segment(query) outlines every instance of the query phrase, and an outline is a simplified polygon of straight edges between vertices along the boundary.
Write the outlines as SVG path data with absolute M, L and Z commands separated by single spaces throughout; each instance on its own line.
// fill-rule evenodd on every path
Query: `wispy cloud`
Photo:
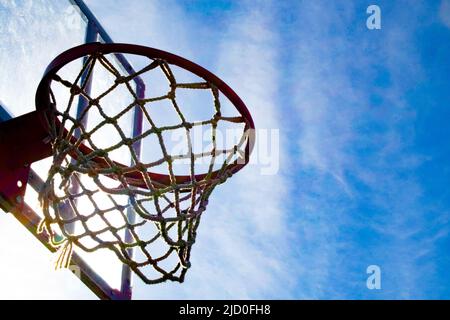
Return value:
M 3 289 L 0 295 L 0 299 L 68 299 L 69 297 L 73 299 L 95 299 L 95 295 L 86 287 L 84 287 L 76 277 L 66 270 L 61 270 L 55 271 L 52 262 L 54 258 L 50 252 L 25 229 L 12 215 L 1 212 L 2 216 L 1 223 L 1 233 L 3 238 L 0 244 L 0 251 L 2 254 L 2 263 L 0 269 L 0 276 Z
M 284 202 L 289 186 L 283 175 L 263 176 L 258 165 L 251 165 L 215 190 L 206 213 L 199 228 L 198 240 L 193 249 L 193 267 L 189 271 L 185 285 L 167 284 L 153 288 L 137 285 L 137 298 L 272 298 L 293 297 L 293 289 L 297 263 L 291 256 L 293 252 L 289 240 L 291 236 Z M 278 37 L 272 26 L 277 22 L 273 19 L 270 2 L 254 6 L 251 1 L 239 3 L 230 14 L 222 17 L 221 25 L 226 27 L 215 32 L 216 37 L 204 38 L 196 30 L 207 27 L 189 19 L 178 2 L 162 2 L 140 3 L 139 10 L 128 2 L 115 3 L 127 9 L 121 11 L 120 16 L 127 21 L 131 16 L 139 22 L 139 29 L 146 25 L 148 32 L 139 33 L 140 42 L 174 52 L 201 63 L 216 73 L 233 87 L 250 108 L 258 128 L 281 128 L 279 109 L 277 102 L 279 69 L 276 63 L 277 58 Z M 105 23 L 115 39 L 128 39 L 129 34 L 119 26 L 113 27 L 111 21 L 117 17 L 117 12 L 103 10 Z M 131 35 L 131 41 L 138 36 Z M 159 16 L 164 16 L 163 22 Z M 167 21 L 171 22 L 168 28 Z
M 316 0 L 292 2 L 287 5 L 274 1 L 238 1 L 223 11 L 216 22 L 221 27 L 214 27 L 201 9 L 194 13 L 181 2 L 170 0 L 165 1 L 111 0 L 106 6 L 103 0 L 86 0 L 115 41 L 138 43 L 170 51 L 202 64 L 228 82 L 243 99 L 251 110 L 258 128 L 280 129 L 280 172 L 276 175 L 261 175 L 261 166 L 253 164 L 216 189 L 199 229 L 198 240 L 193 249 L 192 267 L 184 284 L 167 283 L 150 287 L 135 281 L 135 298 L 200 298 L 413 298 L 434 297 L 433 289 L 444 285 L 436 281 L 443 258 L 435 247 L 449 239 L 449 211 L 436 199 L 425 199 L 427 188 L 418 172 L 425 164 L 435 162 L 434 155 L 416 148 L 417 121 L 421 106 L 409 95 L 429 80 L 423 66 L 417 35 L 424 25 L 423 12 L 430 21 L 439 17 L 441 22 L 450 27 L 450 0 L 443 0 L 432 15 L 427 4 L 407 1 L 379 1 L 383 19 L 382 30 L 367 31 L 364 2 L 342 0 L 334 1 Z M 41 298 L 52 296 L 61 281 L 66 288 L 61 297 L 90 297 L 73 277 L 62 274 L 60 280 L 44 270 L 42 280 L 48 289 L 42 292 Z M 0 250 L 23 266 L 40 260 L 40 253 L 23 256 L 18 253 L 31 251 L 25 243 L 13 246 L 3 242 Z M 368 291 L 365 286 L 367 265 L 378 264 L 383 272 L 383 290 L 378 293 Z M 33 280 L 30 272 L 23 279 L 11 278 L 6 287 L 25 287 Z M 7 239 L 19 233 L 2 225 Z M 18 290 L 7 295 L 22 296 Z
M 448 0 L 442 0 L 439 12 L 440 17 L 442 21 L 446 26 L 450 28 L 450 1 Z
M 308 1 L 300 6 L 300 21 L 309 28 L 299 28 L 297 53 L 294 59 L 297 72 L 294 76 L 297 80 L 295 101 L 301 133 L 299 139 L 301 171 L 305 177 L 299 192 L 300 212 L 304 212 L 304 223 L 316 231 L 308 238 L 320 252 L 313 252 L 311 265 L 322 271 L 311 277 L 321 286 L 316 292 L 323 297 L 375 297 L 365 290 L 365 267 L 373 263 L 382 265 L 387 274 L 388 284 L 382 294 L 386 297 L 421 297 L 421 290 L 417 274 L 431 272 L 433 266 L 421 264 L 414 252 L 418 250 L 423 253 L 433 250 L 431 243 L 417 238 L 417 234 L 426 229 L 427 210 L 421 203 L 422 187 L 414 172 L 428 157 L 413 150 L 415 135 L 415 107 L 407 99 L 407 92 L 422 81 L 423 76 L 412 33 L 421 24 L 417 19 L 422 5 L 408 5 L 409 11 L 402 14 L 405 3 L 384 3 L 385 22 L 395 18 L 396 24 L 386 23 L 380 31 L 365 30 L 364 8 L 356 3 Z

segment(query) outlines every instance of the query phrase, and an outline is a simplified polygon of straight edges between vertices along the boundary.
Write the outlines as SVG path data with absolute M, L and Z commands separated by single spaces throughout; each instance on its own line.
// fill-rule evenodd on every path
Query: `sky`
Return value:
M 254 162 L 215 190 L 199 229 L 198 240 L 193 249 L 192 265 L 184 284 L 170 283 L 148 287 L 135 280 L 135 297 L 139 299 L 449 299 L 450 194 L 447 188 L 450 181 L 450 127 L 446 124 L 450 114 L 450 61 L 450 0 L 434 1 L 297 0 L 293 1 L 121 0 L 85 0 L 115 41 L 143 44 L 172 52 L 199 63 L 225 80 L 245 101 L 259 130 Z M 96 298 L 66 271 L 52 271 L 52 256 L 9 216 L 1 214 L 0 233 L 5 240 L 0 245 L 0 282 L 3 288 L 0 298 L 22 298 L 91 299 Z M 366 25 L 368 5 L 377 4 L 381 10 L 381 29 L 369 30 Z M 367 288 L 367 267 L 377 265 L 381 271 L 381 289 Z M 13 110 L 18 88 L 0 97 Z M 33 73 L 25 85 L 30 92 L 37 82 Z M 0 15 L 4 9 L 12 1 L 0 0 Z M 35 26 L 45 31 L 45 19 L 40 19 Z M 75 45 L 79 38 L 68 39 L 64 46 Z M 18 97 L 20 103 L 32 105 L 26 97 Z M 44 67 L 49 57 L 36 57 Z M 21 49 L 26 52 L 28 43 L 23 42 Z M 0 26 L 0 36 L 6 36 Z M 7 88 L 3 80 L 0 89 Z

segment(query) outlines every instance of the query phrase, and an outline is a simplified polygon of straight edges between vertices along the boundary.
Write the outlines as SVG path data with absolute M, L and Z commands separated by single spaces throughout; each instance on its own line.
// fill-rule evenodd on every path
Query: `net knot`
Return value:
M 88 167 L 88 171 L 87 173 L 89 177 L 94 178 L 98 176 L 98 173 L 94 168 L 90 167 L 89 169 Z
M 78 85 L 74 84 L 71 87 L 70 91 L 71 95 L 77 95 L 81 94 L 82 90 Z
M 182 123 L 183 127 L 184 127 L 188 130 L 192 129 L 193 128 L 193 124 L 185 121 Z
M 135 165 L 135 166 L 137 170 L 145 174 L 146 172 L 147 174 L 147 169 L 145 165 L 143 163 L 139 162 Z
M 80 139 L 83 140 L 89 140 L 91 136 L 89 133 L 85 132 L 84 132 L 80 135 Z
M 172 86 L 171 90 L 167 93 L 168 100 L 169 99 L 174 100 L 176 97 L 176 86 Z
M 99 99 L 97 98 L 93 99 L 91 99 L 89 104 L 92 106 L 95 106 L 100 108 L 100 106 Z
M 118 76 L 115 81 L 116 84 L 122 84 L 126 82 L 128 82 L 129 78 L 124 76 Z
M 141 99 L 136 99 L 135 104 L 141 106 L 139 107 L 144 107 L 146 104 L 145 100 Z
M 123 138 L 123 143 L 126 145 L 131 147 L 134 143 L 134 140 L 130 138 L 125 138 L 124 140 Z

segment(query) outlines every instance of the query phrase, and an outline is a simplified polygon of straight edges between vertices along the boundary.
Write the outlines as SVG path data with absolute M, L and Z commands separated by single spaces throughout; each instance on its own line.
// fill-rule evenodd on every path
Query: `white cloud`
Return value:
M 411 37 L 415 30 L 384 26 L 379 35 L 384 40 L 371 42 L 367 29 L 355 31 L 355 5 L 348 2 L 305 1 L 298 4 L 298 20 L 296 37 L 289 38 L 289 42 L 296 41 L 288 70 L 284 69 L 280 53 L 287 48 L 274 28 L 277 19 L 273 15 L 275 3 L 265 2 L 254 6 L 252 1 L 242 2 L 224 18 L 226 29 L 210 30 L 214 37 L 204 37 L 202 22 L 185 13 L 176 1 L 113 1 L 107 6 L 101 0 L 89 0 L 88 4 L 116 41 L 141 43 L 171 51 L 203 64 L 228 82 L 248 105 L 259 128 L 279 128 L 282 140 L 280 174 L 275 176 L 262 176 L 257 165 L 249 166 L 215 191 L 199 229 L 199 238 L 193 249 L 193 265 L 183 285 L 170 283 L 149 287 L 136 282 L 136 298 L 353 298 L 342 288 L 359 286 L 358 275 L 347 273 L 360 267 L 361 259 L 369 256 L 387 272 L 392 288 L 383 293 L 388 297 L 420 297 L 418 272 L 433 272 L 433 261 L 422 267 L 417 261 L 433 250 L 434 241 L 449 234 L 439 226 L 445 224 L 444 213 L 433 215 L 421 207 L 422 188 L 413 174 L 413 169 L 429 158 L 409 151 L 414 137 L 415 112 L 409 108 L 403 94 L 422 77 L 418 63 Z M 61 291 L 63 297 L 91 297 L 79 283 L 63 278 L 60 285 L 52 272 L 38 270 L 21 279 L 14 278 L 3 284 L 9 288 L 31 287 L 26 297 L 54 297 L 54 291 Z M 15 267 L 12 261 L 20 261 L 15 271 L 27 275 L 28 265 L 42 266 L 42 258 L 37 248 L 30 255 L 21 253 L 30 251 L 26 244 L 14 245 L 2 243 L 0 252 L 7 252 L 8 264 L 1 272 Z M 357 231 L 368 227 L 384 242 L 366 249 L 358 246 Z M 386 69 L 390 83 L 384 88 L 374 88 L 369 81 L 377 78 L 379 65 Z M 441 3 L 441 20 L 449 26 L 449 0 Z M 426 226 L 437 228 L 434 236 L 426 239 L 419 238 Z M 383 103 L 376 108 L 369 103 L 372 93 L 382 95 Z M 370 217 L 357 207 L 365 202 L 376 208 Z M 292 106 L 281 105 L 281 95 L 291 94 Z M 369 190 L 370 199 L 355 186 L 355 181 Z M 399 22 L 405 19 L 398 4 L 394 9 Z M 295 90 L 288 90 L 279 84 L 287 79 Z M 4 297 L 21 296 L 21 291 L 14 289 Z M 369 124 L 378 125 L 383 129 L 367 132 Z M 364 76 L 364 83 L 355 82 L 357 74 Z M 12 229 L 9 240 L 19 233 Z M 414 16 L 414 7 L 410 7 L 409 15 Z M 41 278 L 32 280 L 36 274 L 43 274 Z M 408 26 L 418 25 L 408 19 Z M 299 132 L 293 139 L 289 132 Z M 8 230 L 2 220 L 2 230 Z M 37 291 L 45 284 L 45 291 Z M 365 266 L 360 270 L 364 277 Z M 348 35 L 349 29 L 356 34 Z
M 6 214 L 0 211 L 1 236 L 0 251 L 1 255 L 0 278 L 1 286 L 0 299 L 96 299 L 95 295 L 82 285 L 79 280 L 67 270 L 54 271 L 54 261 L 55 257 L 37 240 L 10 214 Z
M 215 190 L 198 231 L 198 238 L 193 250 L 192 267 L 188 272 L 186 281 L 183 285 L 168 283 L 152 287 L 143 286 L 136 280 L 136 298 L 274 298 L 291 297 L 297 266 L 290 255 L 294 252 L 289 241 L 292 236 L 287 219 L 285 199 L 289 186 L 283 175 L 263 176 L 258 165 L 251 165 Z M 277 35 L 273 30 L 273 20 L 269 2 L 254 7 L 252 2 L 242 3 L 228 16 L 224 15 L 226 29 L 209 31 L 214 35 L 207 42 L 197 30 L 201 30 L 202 22 L 191 20 L 175 2 L 162 2 L 140 3 L 139 10 L 128 1 L 116 2 L 115 6 L 126 8 L 120 11 L 121 20 L 126 22 L 113 24 L 119 14 L 112 10 L 103 10 L 104 15 L 100 17 L 114 39 L 143 42 L 149 45 L 171 51 L 200 63 L 205 62 L 205 66 L 225 80 L 241 97 L 249 107 L 258 128 L 282 128 L 277 101 L 279 69 L 276 63 L 278 42 Z M 132 35 L 123 27 L 133 18 L 131 30 L 149 30 L 138 35 Z M 89 1 L 94 7 L 102 2 Z M 285 150 L 281 150 L 282 158 L 286 159 Z
M 446 26 L 450 28 L 450 0 L 442 0 L 441 3 L 439 11 L 439 15 L 442 21 Z
M 347 2 L 327 3 L 318 1 L 302 3 L 300 18 L 302 24 L 310 26 L 306 31 L 299 29 L 294 79 L 298 79 L 295 98 L 301 133 L 299 141 L 302 169 L 314 177 L 302 179 L 303 185 L 309 185 L 299 191 L 300 210 L 305 212 L 304 224 L 314 230 L 305 235 L 319 250 L 310 252 L 310 265 L 325 272 L 310 275 L 318 286 L 315 292 L 323 297 L 353 298 L 342 293 L 347 286 L 353 289 L 360 284 L 353 273 L 355 269 L 363 270 L 363 259 L 372 259 L 368 264 L 381 262 L 389 278 L 390 288 L 383 291 L 386 297 L 420 297 L 418 270 L 423 273 L 432 271 L 431 265 L 420 265 L 415 249 L 423 253 L 433 250 L 432 243 L 415 238 L 426 229 L 425 222 L 429 217 L 421 202 L 422 187 L 414 175 L 416 168 L 428 158 L 411 150 L 414 140 L 415 111 L 404 97 L 407 91 L 422 81 L 423 77 L 412 36 L 421 23 L 410 19 L 418 16 L 421 5 L 409 6 L 409 14 L 402 13 L 402 3 L 391 8 L 391 15 L 396 17 L 398 23 L 375 33 L 364 28 L 364 19 L 357 25 L 358 17 L 355 6 Z M 357 231 L 362 229 L 373 230 L 384 241 L 371 247 L 361 246 Z M 380 105 L 371 104 L 372 94 L 380 95 L 382 101 Z M 404 29 L 401 21 L 407 21 L 410 28 Z M 368 193 L 362 192 L 366 187 Z

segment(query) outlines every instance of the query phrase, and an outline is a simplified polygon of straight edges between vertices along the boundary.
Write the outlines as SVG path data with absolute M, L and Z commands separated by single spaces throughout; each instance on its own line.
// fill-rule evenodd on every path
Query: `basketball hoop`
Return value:
M 90 43 L 73 48 L 59 55 L 48 67 L 36 93 L 36 111 L 25 120 L 37 127 L 29 129 L 40 134 L 31 138 L 33 152 L 26 152 L 12 163 L 0 163 L 0 171 L 17 166 L 20 175 L 24 175 L 23 166 L 51 155 L 53 159 L 48 177 L 39 195 L 45 217 L 40 225 L 40 232 L 47 232 L 53 247 L 61 249 L 58 266 L 68 266 L 73 246 L 89 252 L 105 249 L 113 251 L 121 262 L 127 265 L 148 285 L 169 280 L 183 282 L 186 272 L 190 265 L 191 248 L 195 241 L 201 217 L 207 206 L 209 198 L 214 189 L 248 164 L 255 140 L 254 123 L 246 106 L 234 91 L 220 79 L 199 65 L 171 53 L 138 45 Z M 210 93 L 213 116 L 208 120 L 194 121 L 185 116 L 177 101 L 178 90 L 202 90 Z M 169 84 L 169 90 L 166 95 L 155 97 L 139 96 L 130 84 L 136 77 L 145 78 L 145 74 L 157 71 L 163 73 Z M 166 101 L 179 116 L 179 123 L 173 126 L 159 127 L 153 121 L 148 109 L 154 101 Z M 95 65 L 100 65 L 116 79 L 113 84 L 99 96 L 92 97 L 87 90 L 91 73 Z M 148 64 L 136 73 L 124 74 L 110 62 L 111 56 L 119 57 L 123 55 L 133 55 L 148 59 Z M 118 123 L 121 117 L 129 111 L 139 111 L 148 127 L 132 137 L 127 136 Z M 221 149 L 216 142 L 217 129 L 222 122 L 242 128 L 242 137 L 234 145 Z M 103 98 L 120 88 L 128 91 L 132 102 L 116 115 L 107 114 L 108 106 L 102 104 Z M 164 134 L 173 130 L 184 130 L 189 148 L 187 154 L 172 154 L 167 148 Z M 205 152 L 195 153 L 190 136 L 191 129 L 206 126 L 211 129 L 211 149 Z M 162 158 L 152 162 L 140 160 L 140 150 L 149 136 L 157 138 Z M 112 127 L 122 138 L 120 142 L 106 147 L 98 145 L 93 135 L 104 126 Z M 83 66 L 75 80 L 69 80 L 58 74 L 60 70 L 78 59 L 83 59 Z M 175 66 L 200 78 L 199 82 L 179 82 L 171 69 Z M 0 193 L 6 191 L 12 205 L 17 205 L 16 196 L 24 193 L 23 187 L 17 190 L 1 186 Z M 61 107 L 54 90 L 55 84 L 68 91 L 69 101 Z M 180 175 L 175 173 L 173 166 L 178 159 L 189 162 L 189 173 Z M 223 116 L 222 111 L 222 99 L 227 99 L 237 111 L 237 116 Z M 118 149 L 126 150 L 132 160 L 129 164 L 118 161 L 111 155 Z M 85 101 L 84 112 L 77 118 L 70 114 L 77 98 Z M 86 123 L 87 113 L 94 111 L 101 115 L 100 120 L 88 130 Z M 196 165 L 199 159 L 206 159 L 210 162 L 205 171 L 200 172 Z M 3 149 L 13 145 L 5 139 L 0 144 Z M 152 170 L 164 166 L 168 169 L 166 174 Z M 102 228 L 94 228 L 89 224 L 94 219 Z M 16 180 L 13 173 L 9 183 Z

